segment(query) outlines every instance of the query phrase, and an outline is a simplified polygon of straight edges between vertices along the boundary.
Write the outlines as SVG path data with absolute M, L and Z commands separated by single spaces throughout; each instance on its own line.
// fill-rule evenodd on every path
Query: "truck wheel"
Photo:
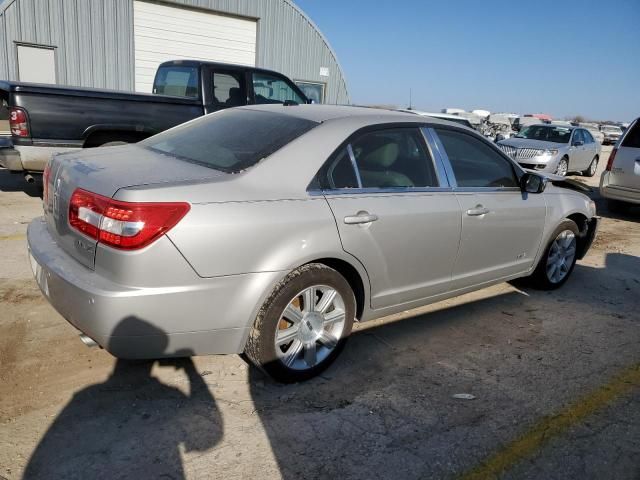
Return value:
M 322 264 L 308 264 L 295 269 L 278 284 L 259 312 L 249 335 L 245 349 L 245 354 L 251 362 L 280 382 L 291 383 L 309 379 L 324 371 L 337 357 L 343 348 L 351 332 L 356 308 L 355 296 L 346 279 L 335 270 Z

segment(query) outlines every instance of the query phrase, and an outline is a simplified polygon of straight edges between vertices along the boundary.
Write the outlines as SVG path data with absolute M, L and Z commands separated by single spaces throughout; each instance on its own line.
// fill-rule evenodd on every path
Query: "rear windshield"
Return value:
M 181 159 L 226 172 L 235 173 L 250 167 L 310 130 L 319 123 L 279 113 L 242 109 L 231 109 L 202 117 L 144 140 L 141 145 L 156 151 L 169 154 Z
M 183 66 L 167 66 L 158 68 L 154 82 L 153 93 L 161 95 L 175 96 L 191 98 L 198 98 L 198 82 L 199 76 L 197 67 Z
M 638 119 L 626 134 L 623 141 L 621 146 L 623 147 L 636 148 L 640 148 L 640 122 Z

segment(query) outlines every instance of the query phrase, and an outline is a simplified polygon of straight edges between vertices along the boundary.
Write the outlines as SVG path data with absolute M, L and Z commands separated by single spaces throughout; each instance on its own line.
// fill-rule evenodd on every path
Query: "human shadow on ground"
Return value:
M 178 479 L 185 478 L 180 452 L 181 447 L 186 451 L 205 451 L 218 443 L 222 436 L 222 420 L 214 399 L 190 358 L 162 360 L 163 365 L 172 365 L 188 378 L 188 395 L 178 388 L 164 384 L 150 374 L 154 361 L 135 361 L 117 360 L 114 370 L 105 382 L 87 387 L 76 393 L 53 422 L 31 456 L 24 474 L 24 479 L 76 479 L 155 478 Z M 143 320 L 128 316 L 120 322 L 113 332 L 114 337 L 133 330 L 153 336 L 159 347 L 167 348 L 168 338 L 163 332 Z M 191 352 L 178 352 L 186 357 Z

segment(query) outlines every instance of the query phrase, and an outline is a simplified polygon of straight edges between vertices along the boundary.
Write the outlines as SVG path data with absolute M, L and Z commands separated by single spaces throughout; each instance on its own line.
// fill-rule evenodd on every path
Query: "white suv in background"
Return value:
M 625 132 L 611 153 L 605 170 L 601 176 L 600 187 L 600 194 L 608 200 L 609 209 L 613 211 L 621 211 L 631 204 L 640 205 L 640 118 L 635 120 Z

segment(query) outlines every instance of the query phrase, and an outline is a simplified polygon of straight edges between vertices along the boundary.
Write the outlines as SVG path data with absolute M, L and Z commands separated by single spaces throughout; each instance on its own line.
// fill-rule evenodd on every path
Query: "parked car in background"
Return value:
M 625 132 L 618 144 L 611 152 L 606 168 L 601 177 L 600 186 L 600 194 L 607 199 L 610 210 L 615 211 L 622 211 L 632 204 L 640 205 L 640 119 L 636 119 Z
M 598 125 L 594 123 L 579 123 L 578 126 L 586 129 L 589 131 L 596 141 L 602 145 L 604 141 L 604 135 L 600 130 Z
M 601 125 L 601 131 L 604 136 L 603 145 L 615 144 L 622 135 L 622 131 L 620 127 L 616 125 L 610 125 L 604 124 L 606 125 Z
M 520 116 L 515 119 L 512 123 L 513 128 L 518 131 L 524 127 L 531 125 L 542 124 L 541 120 L 534 117 L 528 117 Z
M 498 145 L 508 156 L 516 161 L 524 168 L 558 174 L 564 176 L 571 172 L 579 172 L 586 176 L 592 176 L 596 173 L 601 147 L 587 130 L 579 127 L 558 126 L 546 124 L 537 124 L 522 128 L 519 133 L 510 139 L 499 141 Z
M 307 379 L 323 371 L 342 350 L 355 320 L 366 321 L 431 303 L 518 277 L 527 277 L 537 288 L 554 289 L 564 284 L 593 241 L 597 224 L 594 202 L 565 183 L 524 171 L 489 142 L 470 129 L 429 117 L 366 108 L 310 105 L 290 106 L 238 107 L 190 122 L 133 145 L 54 156 L 45 172 L 44 217 L 33 221 L 28 228 L 28 245 L 37 282 L 49 302 L 86 337 L 122 358 L 154 358 L 184 354 L 241 353 L 280 381 L 291 382 Z
M 0 164 L 15 172 L 41 172 L 53 153 L 83 148 L 136 142 L 179 124 L 217 110 L 250 104 L 292 103 L 308 103 L 307 98 L 292 81 L 280 73 L 251 67 L 198 61 L 179 60 L 162 63 L 156 72 L 152 94 L 129 93 L 117 91 L 10 82 L 0 82 L 0 97 L 8 103 L 13 146 L 18 153 L 0 150 Z
M 436 113 L 420 111 L 411 109 L 400 110 L 400 111 L 414 114 L 453 122 L 464 126 L 471 129 L 474 129 L 473 125 L 466 119 L 457 115 L 451 114 L 440 113 Z

